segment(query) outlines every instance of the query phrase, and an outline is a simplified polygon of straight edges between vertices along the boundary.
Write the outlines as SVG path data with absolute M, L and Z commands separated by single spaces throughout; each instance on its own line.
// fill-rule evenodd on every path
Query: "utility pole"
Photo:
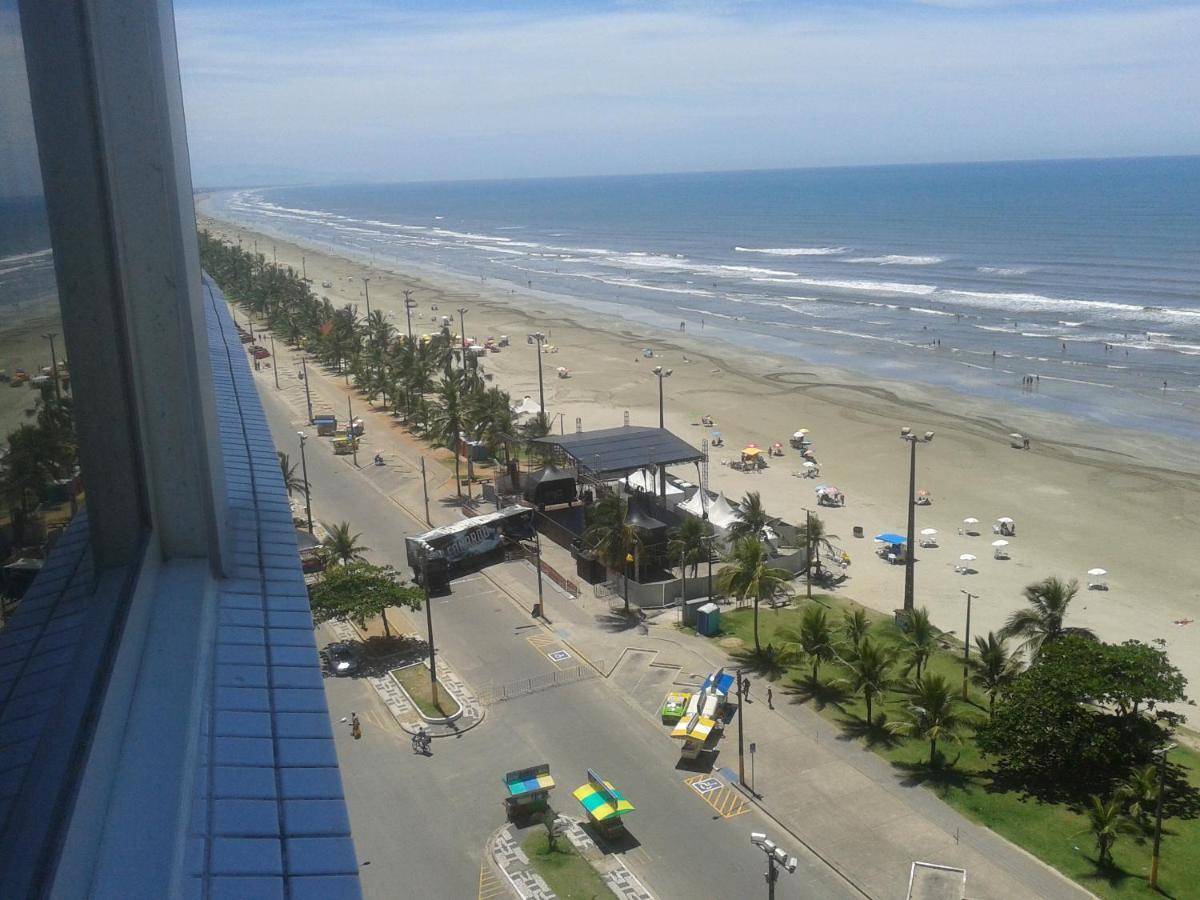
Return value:
M 464 371 L 466 370 L 467 344 L 467 340 L 465 332 L 465 313 L 470 310 L 465 307 L 458 307 L 457 310 L 460 316 L 460 332 L 462 360 L 462 367 Z
M 811 511 L 806 508 L 806 526 L 805 533 L 806 555 L 807 566 L 806 567 L 806 599 L 812 599 L 812 553 L 811 530 L 811 522 L 812 516 Z
M 356 468 L 358 467 L 357 458 L 357 439 L 354 430 L 352 407 L 352 401 L 350 397 L 347 397 L 348 412 L 347 427 L 347 436 L 349 440 L 352 452 L 353 463 Z
M 424 497 L 425 519 L 428 527 L 432 527 L 429 508 L 429 497 L 426 479 L 426 469 L 423 455 L 420 459 L 421 477 Z
M 926 431 L 923 438 L 913 433 L 911 428 L 906 426 L 901 429 L 901 437 L 910 444 L 910 471 L 908 497 L 907 531 L 905 553 L 905 579 L 903 605 L 904 611 L 911 612 L 914 608 L 915 521 L 916 491 L 915 484 L 916 462 L 916 448 L 918 443 L 930 443 L 934 436 L 934 432 Z
M 307 475 L 306 458 L 305 447 L 307 436 L 304 432 L 298 432 L 300 444 L 302 463 L 302 474 L 304 482 L 307 522 L 310 535 L 313 535 L 314 529 L 311 508 L 311 500 L 309 482 Z
M 543 582 L 542 563 L 540 545 L 540 535 L 537 529 L 535 519 L 534 524 L 535 545 L 537 558 L 536 562 L 537 568 L 538 604 L 539 616 L 548 622 L 545 612 L 543 592 Z
M 313 421 L 313 413 L 311 395 L 309 385 L 309 379 L 307 378 L 306 357 L 302 356 L 302 366 L 303 378 L 305 389 L 309 424 L 311 425 Z
M 665 430 L 664 406 L 664 389 L 663 382 L 664 378 L 671 376 L 673 370 L 659 366 L 653 368 L 653 373 L 658 377 L 659 399 L 659 430 Z M 665 466 L 659 464 L 660 501 L 665 508 L 666 487 L 665 478 L 666 480 Z
M 405 305 L 407 325 L 407 334 L 410 347 L 412 346 L 413 340 L 411 317 L 411 310 L 413 306 L 411 299 L 412 290 L 407 289 L 403 291 L 405 299 Z
M 52 376 L 55 398 L 57 404 L 61 405 L 61 390 L 60 377 L 57 363 L 55 345 L 56 332 L 48 332 L 42 336 L 49 341 L 52 360 Z
M 1158 795 L 1156 800 L 1155 831 L 1153 846 L 1151 871 L 1149 885 L 1152 891 L 1157 889 L 1162 828 L 1163 806 L 1165 791 L 1166 760 L 1168 752 L 1176 746 L 1173 742 L 1153 752 L 1159 757 L 1159 764 Z
M 369 299 L 369 283 L 372 277 L 366 276 L 360 276 L 364 286 L 364 290 L 366 310 L 367 319 L 369 321 L 371 313 Z
M 278 370 L 278 358 L 276 357 L 273 333 L 270 335 L 272 364 L 274 372 L 274 378 L 277 390 L 281 389 L 280 388 Z
M 965 590 L 961 590 L 967 599 L 964 645 L 963 678 L 963 698 L 965 701 L 968 697 L 968 680 L 970 649 L 970 632 L 971 604 L 973 599 L 978 599 L 978 595 L 973 595 L 969 592 Z
M 302 280 L 307 282 L 306 269 L 306 258 L 302 253 Z
M 431 604 L 431 597 L 429 589 L 427 571 L 427 564 L 428 546 L 422 548 L 421 565 L 421 579 L 425 602 L 427 623 L 427 638 L 429 653 L 429 664 L 431 683 L 432 702 L 435 707 L 440 707 L 438 682 L 436 675 L 436 665 Z
M 738 771 L 739 783 L 743 788 L 747 787 L 745 778 L 744 767 L 744 704 L 742 684 L 742 670 L 738 668 L 735 674 L 738 702 Z
M 536 332 L 530 335 L 535 341 L 538 363 L 539 396 L 540 412 L 544 417 L 545 414 L 545 405 L 543 376 L 542 345 L 545 339 L 545 334 L 541 332 Z

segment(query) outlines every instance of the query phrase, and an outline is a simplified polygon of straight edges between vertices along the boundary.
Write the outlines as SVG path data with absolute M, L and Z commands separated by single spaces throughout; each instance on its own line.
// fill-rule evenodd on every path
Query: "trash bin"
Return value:
M 863 526 L 853 526 L 853 536 L 856 538 L 864 538 L 864 531 Z

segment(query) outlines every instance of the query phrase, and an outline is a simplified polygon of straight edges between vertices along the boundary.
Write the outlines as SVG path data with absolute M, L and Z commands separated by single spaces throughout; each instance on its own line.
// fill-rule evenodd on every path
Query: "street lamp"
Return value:
M 659 429 L 665 429 L 664 408 L 664 395 L 663 380 L 672 375 L 673 370 L 660 365 L 654 367 L 652 371 L 658 378 L 659 398 Z M 659 464 L 660 499 L 664 506 L 666 493 L 665 477 L 665 466 Z
M 302 366 L 302 377 L 304 382 L 308 415 L 308 421 L 311 425 L 313 421 L 313 415 L 311 395 L 309 385 L 309 381 L 307 374 L 306 357 L 302 356 L 301 360 Z
M 56 357 L 55 344 L 56 332 L 48 332 L 42 335 L 42 336 L 49 341 L 52 360 L 52 374 L 56 403 L 61 404 L 61 390 L 59 374 Z
M 541 407 L 540 411 L 544 416 L 545 412 L 542 353 L 542 345 L 546 338 L 545 334 L 541 332 L 535 332 L 528 336 L 536 341 L 538 365 L 539 389 L 539 402 Z
M 768 900 L 774 900 L 775 894 L 775 883 L 778 878 L 778 867 L 785 868 L 790 874 L 794 873 L 798 865 L 798 861 L 796 857 L 788 855 L 786 851 L 779 847 L 763 833 L 752 832 L 750 836 L 752 844 L 764 852 L 768 861 L 768 868 L 765 876 L 768 886 Z
M 359 276 L 363 282 L 364 286 L 365 303 L 366 307 L 366 313 L 368 320 L 370 319 L 371 309 L 370 311 L 369 296 L 369 283 L 372 277 L 366 276 Z
M 306 513 L 309 533 L 312 535 L 314 531 L 311 509 L 311 501 L 309 483 L 307 475 L 305 446 L 307 438 L 306 432 L 297 432 L 299 438 L 302 463 L 302 474 L 304 482 Z
M 915 496 L 916 450 L 918 444 L 931 442 L 935 433 L 927 430 L 922 438 L 913 433 L 911 428 L 906 426 L 901 429 L 901 438 L 910 444 L 910 471 L 908 501 L 907 536 L 905 559 L 905 580 L 903 610 L 910 613 L 914 608 L 914 596 Z
M 465 372 L 466 367 L 467 347 L 465 328 L 465 313 L 470 310 L 465 307 L 458 307 L 457 310 L 460 316 L 460 332 L 462 360 L 462 366 Z
M 1158 870 L 1159 870 L 1163 807 L 1165 788 L 1166 759 L 1169 751 L 1177 746 L 1175 743 L 1170 743 L 1152 752 L 1158 759 L 1159 776 L 1158 783 L 1158 795 L 1156 801 L 1156 815 L 1155 832 L 1152 855 L 1152 863 L 1149 886 L 1153 890 L 1157 890 Z
M 971 607 L 972 600 L 979 597 L 965 590 L 960 590 L 966 597 L 967 602 L 966 613 L 966 620 L 964 642 L 963 683 L 963 700 L 968 699 L 968 678 L 970 647 L 970 629 Z
M 406 288 L 403 292 L 405 299 L 405 305 L 407 325 L 407 334 L 410 347 L 412 346 L 413 340 L 411 318 L 411 310 L 417 305 L 411 299 L 412 290 Z

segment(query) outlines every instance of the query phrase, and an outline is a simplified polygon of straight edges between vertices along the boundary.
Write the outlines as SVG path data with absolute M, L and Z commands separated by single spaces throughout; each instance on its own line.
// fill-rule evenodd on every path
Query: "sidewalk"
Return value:
M 966 869 L 968 896 L 980 900 L 1011 900 L 1015 898 L 1085 898 L 1093 895 L 989 830 L 972 823 L 921 787 L 905 785 L 890 764 L 843 735 L 811 709 L 790 702 L 781 690 L 775 711 L 765 708 L 766 683 L 753 680 L 745 714 L 746 740 L 755 742 L 754 774 L 757 802 L 770 817 L 872 898 L 901 900 L 905 895 L 910 864 L 917 860 Z M 671 609 L 639 626 L 619 615 L 620 599 L 598 600 L 588 585 L 581 583 L 582 595 L 573 599 L 548 577 L 543 580 L 547 627 L 565 647 L 600 673 L 650 719 L 668 684 L 697 685 L 706 674 L 729 662 L 715 643 L 675 629 L 677 611 Z M 344 417 L 347 396 L 354 396 L 355 413 L 367 420 L 367 433 L 360 471 L 380 492 L 420 519 L 425 519 L 419 460 L 424 454 L 429 478 L 429 520 L 436 526 L 460 519 L 453 480 L 427 449 L 389 418 L 370 415 L 365 402 L 342 383 L 308 366 L 314 411 L 333 410 Z M 532 564 L 493 566 L 482 573 L 529 611 L 537 599 L 537 574 Z M 283 363 L 279 371 L 285 397 L 301 418 L 306 417 L 304 385 L 294 377 L 299 358 L 276 341 Z M 574 582 L 574 562 L 566 550 L 543 540 L 543 560 Z M 721 742 L 722 765 L 736 767 L 735 724 Z M 368 464 L 376 451 L 383 452 L 389 464 L 380 468 Z M 671 741 L 664 727 L 663 743 Z

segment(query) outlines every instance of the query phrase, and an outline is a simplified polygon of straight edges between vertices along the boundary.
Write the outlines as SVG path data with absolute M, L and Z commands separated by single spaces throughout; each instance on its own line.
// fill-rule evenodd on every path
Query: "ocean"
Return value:
M 364 259 L 449 273 L 550 294 L 601 313 L 726 342 L 747 352 L 762 350 L 889 380 L 940 386 L 1098 423 L 1200 438 L 1200 157 L 907 166 L 442 183 L 316 186 L 219 192 L 209 200 L 213 213 L 254 229 Z

